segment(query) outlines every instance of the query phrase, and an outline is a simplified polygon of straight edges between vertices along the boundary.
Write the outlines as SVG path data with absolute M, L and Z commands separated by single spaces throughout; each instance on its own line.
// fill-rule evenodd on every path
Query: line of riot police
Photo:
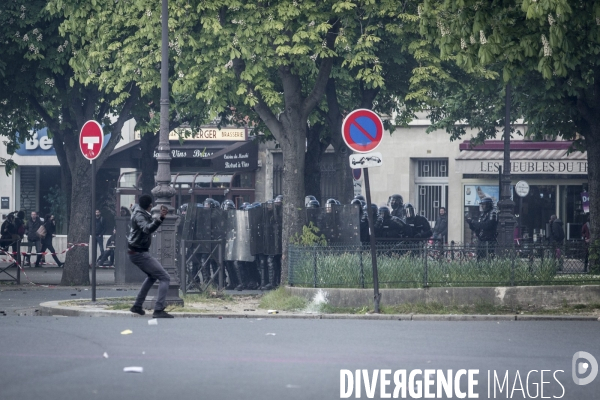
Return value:
M 224 264 L 227 280 L 227 289 L 254 289 L 269 290 L 279 285 L 281 270 L 282 240 L 282 195 L 263 203 L 243 203 L 238 210 L 230 199 L 221 203 L 209 197 L 201 204 L 186 204 L 181 207 L 182 220 L 180 237 L 193 244 L 187 246 L 185 259 L 190 261 L 187 266 L 187 281 L 208 283 L 216 276 L 218 269 L 218 257 L 215 250 L 215 243 L 225 243 Z M 347 206 L 334 199 L 327 200 L 324 208 L 313 196 L 305 196 L 305 224 L 312 223 L 326 239 L 328 245 L 360 245 L 370 241 L 366 202 L 360 194 Z M 389 197 L 388 206 L 378 207 L 371 204 L 371 211 L 374 221 L 376 239 L 383 240 L 427 239 L 433 234 L 427 219 L 417 214 L 412 204 L 404 204 L 402 196 L 396 194 Z

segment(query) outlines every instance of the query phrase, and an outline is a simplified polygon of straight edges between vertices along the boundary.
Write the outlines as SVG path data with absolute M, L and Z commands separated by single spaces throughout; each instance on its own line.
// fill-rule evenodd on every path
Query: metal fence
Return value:
M 180 282 L 180 288 L 184 294 L 191 293 L 200 293 L 205 291 L 210 284 L 214 284 L 218 290 L 222 290 L 224 286 L 225 275 L 224 258 L 224 251 L 225 245 L 222 240 L 180 240 L 180 256 L 178 262 L 178 271 Z M 208 274 L 208 280 L 204 282 L 201 272 L 202 267 L 207 268 Z
M 583 242 L 568 242 L 558 247 L 538 244 L 506 248 L 489 245 L 441 245 L 422 242 L 390 242 L 377 244 L 377 263 L 380 288 L 462 287 L 471 286 L 524 286 L 535 285 L 600 284 L 600 264 L 594 254 L 600 254 L 600 249 L 587 248 Z M 312 246 L 306 247 L 291 245 L 289 249 L 289 282 L 290 286 L 313 287 L 367 288 L 373 287 L 370 246 Z

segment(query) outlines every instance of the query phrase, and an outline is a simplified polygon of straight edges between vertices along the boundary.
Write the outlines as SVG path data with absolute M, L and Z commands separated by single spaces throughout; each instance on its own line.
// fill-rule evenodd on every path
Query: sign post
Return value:
M 370 110 L 366 109 L 357 109 L 348 114 L 344 120 L 342 126 L 342 135 L 345 142 L 351 149 L 358 153 L 368 153 L 366 154 L 352 154 L 349 159 L 351 168 L 356 169 L 362 168 L 364 177 L 366 198 L 367 202 L 367 214 L 369 226 L 370 246 L 372 262 L 374 293 L 374 312 L 379 314 L 381 296 L 379 289 L 375 237 L 373 214 L 371 210 L 371 200 L 368 167 L 376 167 L 381 166 L 382 162 L 381 153 L 370 153 L 378 147 L 381 142 L 383 135 L 383 123 L 377 114 Z
M 92 225 L 91 229 L 92 245 L 92 301 L 96 302 L 96 269 L 97 247 L 97 242 L 95 233 L 96 225 L 95 211 L 96 207 L 96 168 L 94 160 L 100 155 L 104 142 L 104 136 L 101 125 L 93 119 L 85 123 L 81 129 L 79 141 L 80 149 L 84 157 L 90 161 L 91 167 L 91 184 L 92 188 L 91 193 L 92 200 L 91 205 Z

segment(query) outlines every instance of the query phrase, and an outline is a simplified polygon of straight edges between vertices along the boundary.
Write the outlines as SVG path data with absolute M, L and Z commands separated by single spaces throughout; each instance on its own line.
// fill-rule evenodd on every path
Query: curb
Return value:
M 600 318 L 591 316 L 514 315 L 475 315 L 401 314 L 366 314 L 362 315 L 352 314 L 272 314 L 260 315 L 239 313 L 235 314 L 231 313 L 192 313 L 172 312 L 170 313 L 179 318 L 255 318 L 270 319 L 311 319 L 334 320 L 377 320 L 400 321 L 507 321 L 590 321 L 599 322 Z M 40 303 L 39 314 L 40 316 L 92 317 L 116 317 L 147 318 L 147 316 L 141 316 L 125 310 L 107 310 L 99 308 L 80 309 L 58 305 L 64 300 Z

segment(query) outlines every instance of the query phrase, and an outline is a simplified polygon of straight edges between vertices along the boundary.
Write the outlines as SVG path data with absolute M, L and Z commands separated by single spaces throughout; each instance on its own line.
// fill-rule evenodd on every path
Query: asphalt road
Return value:
M 407 370 L 424 369 L 480 369 L 475 390 L 481 398 L 487 398 L 487 370 L 495 370 L 501 381 L 508 370 L 511 388 L 518 370 L 524 387 L 529 370 L 550 370 L 543 378 L 546 397 L 561 397 L 565 399 L 595 399 L 600 391 L 600 377 L 587 386 L 575 386 L 571 377 L 571 360 L 576 351 L 587 351 L 600 360 L 599 322 L 428 322 L 406 321 L 236 319 L 189 319 L 159 320 L 157 326 L 148 325 L 149 318 L 23 317 L 9 315 L 0 319 L 0 399 L 78 399 L 253 399 L 340 399 L 340 369 L 367 369 L 370 375 L 376 369 Z M 542 379 L 539 372 L 530 374 L 528 385 L 531 396 L 524 397 L 519 390 L 511 398 L 531 398 Z M 123 367 L 143 366 L 143 373 L 124 373 Z M 463 392 L 467 390 L 466 378 L 460 381 Z M 506 389 L 494 398 L 507 398 Z M 560 386 L 553 377 L 554 370 L 564 370 L 556 373 Z M 121 335 L 126 328 L 134 333 Z M 363 385 L 361 398 L 367 398 Z M 374 398 L 381 397 L 378 387 Z

